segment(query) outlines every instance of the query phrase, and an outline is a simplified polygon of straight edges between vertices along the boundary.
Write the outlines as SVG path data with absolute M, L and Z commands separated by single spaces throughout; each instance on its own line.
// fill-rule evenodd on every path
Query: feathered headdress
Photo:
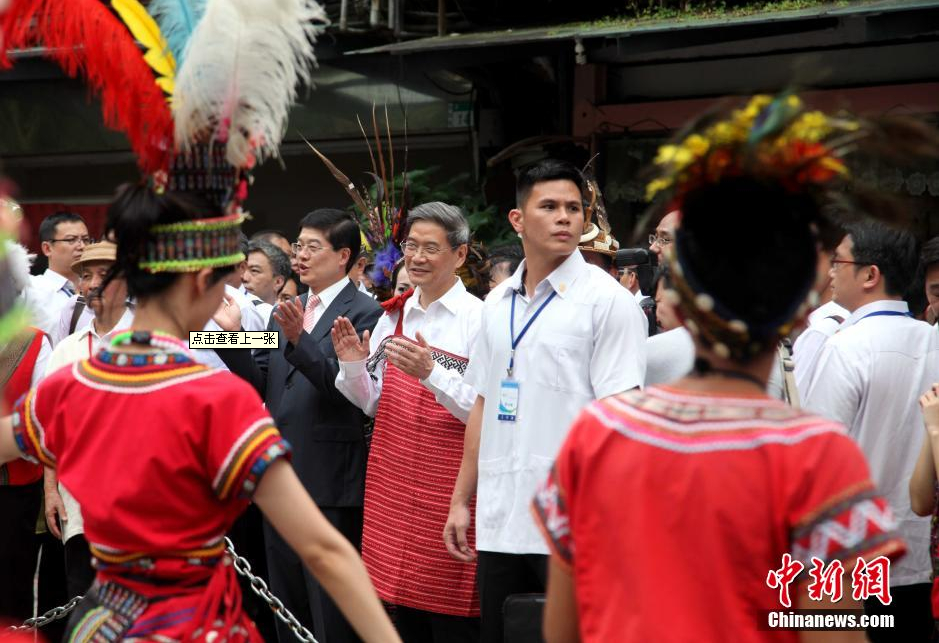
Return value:
M 582 170 L 587 189 L 584 227 L 579 243 L 581 249 L 614 257 L 620 245 L 612 234 L 605 203 L 592 167 L 593 158 Z
M 396 264 L 402 256 L 400 245 L 404 241 L 405 227 L 409 205 L 409 190 L 407 172 L 408 148 L 405 122 L 405 145 L 400 194 L 396 194 L 395 157 L 387 106 L 385 110 L 385 133 L 379 129 L 375 106 L 372 107 L 372 130 L 375 146 L 374 152 L 361 120 L 357 119 L 371 159 L 372 172 L 365 172 L 372 178 L 374 186 L 374 198 L 367 187 L 356 185 L 311 143 L 307 143 L 349 195 L 364 222 L 363 231 L 366 249 L 374 252 L 374 270 L 370 275 L 377 288 L 390 291 L 392 274 Z M 382 139 L 384 134 L 387 142 L 387 164 Z
M 247 193 L 250 170 L 259 162 L 276 155 L 287 124 L 288 111 L 296 96 L 298 82 L 308 82 L 314 62 L 313 45 L 318 27 L 327 20 L 316 0 L 152 0 L 146 9 L 139 0 L 11 0 L 0 20 L 0 67 L 10 67 L 9 51 L 38 46 L 71 77 L 83 77 L 101 100 L 106 125 L 126 133 L 142 171 L 150 177 L 156 189 L 198 192 L 215 202 L 227 216 L 182 234 L 175 232 L 160 241 L 162 252 L 174 262 L 148 266 L 152 270 L 187 271 L 217 261 L 229 234 L 236 236 L 242 218 L 236 215 Z M 199 230 L 212 230 L 210 237 Z
M 895 223 L 905 216 L 903 205 L 874 186 L 856 180 L 847 163 L 851 156 L 891 159 L 907 163 L 917 159 L 934 158 L 939 150 L 939 133 L 921 121 L 902 117 L 859 118 L 845 113 L 831 114 L 808 110 L 798 96 L 787 93 L 774 97 L 761 94 L 750 99 L 745 106 L 698 120 L 657 152 L 653 178 L 647 187 L 647 198 L 653 202 L 645 221 L 675 208 L 680 211 L 688 196 L 707 186 L 742 177 L 781 187 L 783 191 L 816 203 L 817 216 L 810 222 L 817 240 L 826 248 L 836 243 L 838 226 L 860 216 Z M 789 334 L 818 298 L 811 289 L 815 277 L 814 270 L 804 285 L 807 300 L 794 302 L 779 318 L 748 324 L 736 317 L 744 311 L 730 311 L 703 289 L 701 275 L 696 275 L 682 255 L 682 227 L 678 228 L 676 242 L 665 249 L 671 269 L 668 297 L 689 330 L 718 356 L 746 360 Z M 759 224 L 759 212 L 753 212 L 754 224 Z M 640 223 L 640 231 L 647 229 L 647 223 Z

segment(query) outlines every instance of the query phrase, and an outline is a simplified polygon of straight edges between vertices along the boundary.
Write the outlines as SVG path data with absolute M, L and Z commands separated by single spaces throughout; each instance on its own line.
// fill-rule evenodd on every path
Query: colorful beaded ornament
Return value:
M 246 217 L 242 212 L 228 216 L 180 222 L 155 226 L 150 229 L 152 239 L 148 241 L 144 260 L 140 262 L 140 268 L 149 272 L 194 272 L 204 268 L 212 268 L 235 265 L 244 260 L 244 255 L 241 250 L 241 224 Z

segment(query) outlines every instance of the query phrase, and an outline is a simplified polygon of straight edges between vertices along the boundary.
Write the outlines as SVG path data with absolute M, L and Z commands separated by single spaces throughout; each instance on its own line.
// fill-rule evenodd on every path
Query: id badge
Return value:
M 517 419 L 517 415 L 519 399 L 519 383 L 512 379 L 502 379 L 500 386 L 500 393 L 498 413 L 498 420 L 502 421 L 515 422 Z

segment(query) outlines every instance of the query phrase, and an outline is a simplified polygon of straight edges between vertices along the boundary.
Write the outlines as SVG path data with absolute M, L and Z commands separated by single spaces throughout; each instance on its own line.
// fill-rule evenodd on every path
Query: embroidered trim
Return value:
M 532 507 L 537 519 L 537 523 L 549 538 L 556 552 L 565 563 L 572 564 L 574 556 L 574 545 L 566 506 L 561 489 L 557 482 L 557 472 L 555 464 L 548 477 L 538 489 L 532 502 Z
M 148 240 L 144 259 L 139 264 L 140 268 L 152 272 L 193 272 L 206 267 L 219 267 L 237 264 L 244 259 L 240 242 L 240 227 L 245 218 L 243 212 L 227 216 L 152 226 L 149 231 L 153 238 Z
M 867 497 L 869 492 L 858 496 L 841 504 L 842 511 L 836 514 L 827 513 L 810 526 L 793 532 L 791 539 L 793 543 L 792 556 L 808 566 L 813 556 L 825 561 L 844 558 L 860 551 L 865 551 L 874 546 L 896 538 L 897 523 L 888 503 L 884 499 Z M 844 505 L 851 505 L 848 510 Z
M 434 361 L 446 369 L 457 371 L 461 376 L 464 375 L 468 365 L 468 359 L 431 347 L 431 356 Z M 377 367 L 385 361 L 385 348 L 388 342 L 402 335 L 389 335 L 382 340 L 373 355 L 369 357 L 366 363 L 366 370 L 372 375 Z

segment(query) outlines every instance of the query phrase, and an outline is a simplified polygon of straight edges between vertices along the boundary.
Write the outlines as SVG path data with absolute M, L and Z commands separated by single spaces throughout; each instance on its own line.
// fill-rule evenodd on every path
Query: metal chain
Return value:
M 62 618 L 69 614 L 84 597 L 80 595 L 73 598 L 64 605 L 51 609 L 42 615 L 28 619 L 20 626 L 15 626 L 7 628 L 8 631 L 15 631 L 35 629 L 40 628 L 54 621 Z
M 310 631 L 303 626 L 296 618 L 269 589 L 265 581 L 252 573 L 250 562 L 246 559 L 237 554 L 230 539 L 226 538 L 227 551 L 231 555 L 236 572 L 249 580 L 252 591 L 266 602 L 277 618 L 289 627 L 298 640 L 307 643 L 318 643 Z
M 230 539 L 226 538 L 227 551 L 231 555 L 236 572 L 249 580 L 252 591 L 264 600 L 279 619 L 290 628 L 299 641 L 306 643 L 318 643 L 310 631 L 303 626 L 275 595 L 271 593 L 265 581 L 252 573 L 252 569 L 249 561 L 237 554 Z M 7 631 L 16 631 L 40 628 L 69 614 L 84 597 L 77 596 L 68 601 L 65 605 L 53 608 L 40 616 L 28 619 L 20 626 L 9 627 Z

